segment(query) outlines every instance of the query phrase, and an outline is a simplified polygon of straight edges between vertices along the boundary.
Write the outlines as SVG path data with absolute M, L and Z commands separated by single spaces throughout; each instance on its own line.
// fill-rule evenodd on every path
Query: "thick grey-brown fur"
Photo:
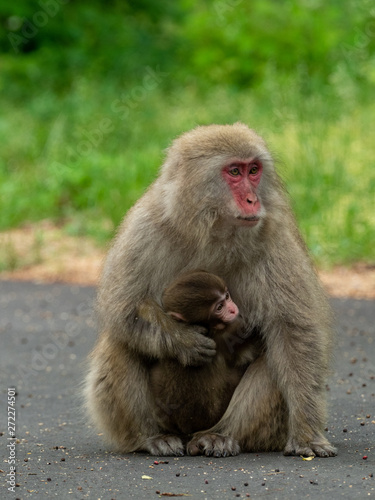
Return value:
M 214 339 L 216 346 L 216 354 L 211 362 L 198 366 L 184 366 L 176 359 L 157 359 L 150 368 L 150 385 L 155 404 L 155 412 L 159 426 L 165 431 L 185 436 L 214 425 L 219 421 L 227 408 L 234 391 L 255 354 L 250 358 L 242 335 L 242 321 L 238 315 L 230 324 L 219 320 L 212 308 L 218 301 L 222 301 L 227 291 L 225 283 L 217 276 L 201 270 L 195 270 L 181 275 L 165 289 L 162 299 L 164 310 L 170 314 L 177 313 L 187 324 L 204 326 L 207 330 L 206 335 Z M 246 359 L 242 358 L 244 354 L 248 355 Z
M 258 358 L 249 366 L 236 389 L 225 413 L 215 426 L 191 436 L 186 448 L 187 453 L 224 456 L 245 451 L 284 450 L 284 454 L 334 456 L 335 450 L 323 435 L 326 415 L 325 383 L 330 364 L 332 345 L 331 316 L 327 301 L 300 236 L 283 187 L 274 167 L 274 163 L 263 139 L 245 125 L 238 123 L 233 125 L 198 127 L 175 140 L 170 148 L 158 178 L 125 217 L 106 260 L 98 292 L 99 338 L 91 356 L 91 363 L 86 382 L 85 397 L 89 413 L 97 428 L 114 447 L 124 452 L 143 450 L 156 455 L 181 454 L 185 452 L 184 437 L 165 434 L 157 423 L 149 383 L 149 366 L 156 359 L 175 359 L 185 366 L 205 364 L 215 355 L 215 342 L 190 325 L 178 324 L 161 309 L 161 296 L 165 287 L 184 271 L 200 268 L 218 275 L 225 281 L 243 317 L 250 353 L 252 340 L 263 345 Z M 222 167 L 234 159 L 258 158 L 263 166 L 262 178 L 256 190 L 262 207 L 260 222 L 253 228 L 236 224 L 238 210 L 229 188 L 221 176 Z

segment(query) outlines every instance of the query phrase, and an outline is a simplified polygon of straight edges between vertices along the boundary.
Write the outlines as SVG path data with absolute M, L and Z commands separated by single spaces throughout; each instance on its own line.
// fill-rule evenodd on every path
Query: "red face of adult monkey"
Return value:
M 256 194 L 258 186 L 262 176 L 262 165 L 259 159 L 252 158 L 247 161 L 235 161 L 231 163 L 223 169 L 223 176 L 230 189 L 239 210 L 238 220 L 241 224 L 253 226 L 259 222 L 262 212 L 261 204 Z
M 170 148 L 159 177 L 126 217 L 106 261 L 98 293 L 98 310 L 101 332 L 93 352 L 86 387 L 86 399 L 90 414 L 101 432 L 121 451 L 145 450 L 156 455 L 183 453 L 224 456 L 242 451 L 284 450 L 284 454 L 333 456 L 336 452 L 323 435 L 325 423 L 325 381 L 330 362 L 331 342 L 330 311 L 299 234 L 271 156 L 263 140 L 245 125 L 199 127 L 181 136 Z M 250 354 L 256 352 L 257 358 L 248 368 L 235 391 L 226 412 L 213 428 L 195 433 L 185 449 L 180 437 L 162 434 L 153 416 L 155 409 L 150 396 L 148 370 L 153 360 L 174 359 L 184 366 L 205 364 L 215 355 L 215 341 L 202 334 L 199 327 L 176 322 L 161 309 L 161 295 L 164 288 L 182 273 L 193 269 L 204 269 L 221 277 L 226 283 L 245 323 L 245 337 L 237 339 Z

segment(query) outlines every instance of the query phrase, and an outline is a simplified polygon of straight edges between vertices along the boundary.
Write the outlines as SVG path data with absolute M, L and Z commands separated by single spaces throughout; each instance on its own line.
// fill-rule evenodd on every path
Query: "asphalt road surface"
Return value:
M 266 498 L 275 499 L 328 498 L 375 498 L 375 301 L 331 300 L 337 316 L 338 340 L 333 374 L 327 387 L 330 409 L 326 434 L 338 448 L 338 457 L 305 461 L 300 457 L 285 457 L 280 453 L 242 454 L 236 457 L 215 459 L 205 457 L 159 458 L 140 453 L 121 455 L 106 450 L 97 434 L 88 428 L 81 411 L 80 385 L 85 368 L 85 358 L 93 345 L 96 335 L 92 308 L 95 292 L 94 288 L 65 285 L 40 285 L 29 283 L 0 282 L 0 367 L 1 391 L 0 422 L 1 476 L 0 499 L 24 498 L 99 499 L 145 499 L 174 496 L 185 496 L 196 499 Z M 11 436 L 15 423 L 16 439 Z

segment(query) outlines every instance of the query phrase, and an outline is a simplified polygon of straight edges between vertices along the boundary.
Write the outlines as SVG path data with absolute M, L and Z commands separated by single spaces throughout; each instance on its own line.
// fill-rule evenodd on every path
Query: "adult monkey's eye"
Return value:
M 234 167 L 230 169 L 230 174 L 234 176 L 236 176 L 240 175 L 240 171 L 239 168 L 235 167 Z
M 250 175 L 254 175 L 258 173 L 259 169 L 260 168 L 256 165 L 253 165 L 250 170 Z

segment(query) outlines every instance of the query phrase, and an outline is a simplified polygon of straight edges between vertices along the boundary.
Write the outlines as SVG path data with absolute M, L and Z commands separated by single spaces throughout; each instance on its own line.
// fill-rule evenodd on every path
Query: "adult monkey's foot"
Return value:
M 152 455 L 159 456 L 184 456 L 185 453 L 184 446 L 181 439 L 177 436 L 173 435 L 158 435 L 148 439 L 144 444 L 141 449 L 148 452 Z
M 187 453 L 192 456 L 201 455 L 220 457 L 225 457 L 238 455 L 241 451 L 240 447 L 237 441 L 231 437 L 212 433 L 203 434 L 201 433 L 194 436 L 187 446 Z
M 290 438 L 284 450 L 284 455 L 290 456 L 291 455 L 304 456 L 333 457 L 337 455 L 337 449 L 330 444 L 324 437 L 318 437 L 318 438 L 309 443 L 298 443 L 296 439 Z

